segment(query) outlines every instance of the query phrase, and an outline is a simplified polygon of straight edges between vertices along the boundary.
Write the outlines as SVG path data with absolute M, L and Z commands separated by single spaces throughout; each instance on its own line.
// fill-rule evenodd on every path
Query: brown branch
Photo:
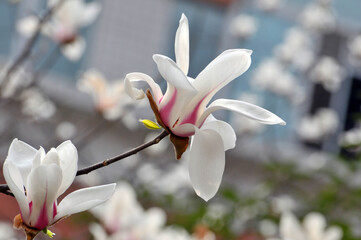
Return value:
M 137 153 L 149 147 L 158 143 L 164 138 L 170 134 L 165 130 L 162 132 L 156 137 L 152 140 L 139 146 L 128 151 L 122 154 L 112 158 L 103 161 L 86 168 L 77 171 L 76 177 L 77 176 L 87 174 L 93 171 L 107 166 L 111 164 L 119 161 Z M 0 187 L 0 193 L 6 194 L 7 195 L 14 196 L 11 192 L 7 184 L 1 184 Z
M 103 161 L 103 162 L 98 163 L 86 168 L 77 171 L 77 176 L 87 174 L 97 169 L 104 167 L 121 160 L 137 153 L 153 145 L 158 143 L 165 137 L 169 135 L 169 133 L 165 130 L 161 133 L 158 136 L 152 140 L 124 153 L 113 158 L 108 159 Z
M 10 80 L 10 77 L 14 70 L 20 65 L 30 56 L 31 50 L 35 44 L 40 34 L 42 27 L 48 20 L 52 15 L 56 9 L 60 7 L 62 3 L 66 1 L 67 0 L 60 0 L 57 4 L 47 10 L 47 12 L 40 18 L 36 29 L 32 36 L 28 39 L 19 55 L 18 55 L 14 61 L 7 70 L 3 80 L 1 84 L 0 88 L 6 86 Z

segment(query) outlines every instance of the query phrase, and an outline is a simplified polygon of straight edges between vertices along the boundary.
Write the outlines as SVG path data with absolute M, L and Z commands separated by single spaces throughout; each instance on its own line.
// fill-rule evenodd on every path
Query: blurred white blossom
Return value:
M 31 74 L 26 71 L 24 70 L 26 69 L 19 67 L 21 68 L 16 68 L 16 69 L 10 76 L 10 78 L 8 82 L 5 86 L 1 86 L 2 87 L 1 96 L 4 98 L 16 97 L 14 95 L 18 89 L 21 89 L 26 87 L 30 85 L 31 79 Z M 6 73 L 8 69 L 8 65 L 0 71 L 0 81 L 4 78 Z M 1 81 L 0 84 L 1 85 Z
M 280 195 L 271 198 L 271 202 L 270 202 L 272 210 L 273 211 L 278 214 L 282 214 L 286 212 L 291 212 L 296 210 L 298 206 L 297 207 L 297 202 L 289 195 Z
M 12 223 L 8 222 L 1 221 L 0 224 L 0 240 L 18 240 L 21 239 L 17 237 Z
M 331 92 L 334 92 L 338 90 L 345 76 L 345 70 L 338 63 L 335 59 L 331 58 L 332 57 L 325 56 L 320 59 L 313 69 L 310 74 L 311 79 L 313 82 L 322 84 L 325 89 Z
M 350 40 L 350 41 L 348 44 L 349 53 L 351 62 L 356 65 L 361 65 L 361 35 L 359 35 Z
M 285 37 L 283 43 L 275 48 L 275 54 L 278 59 L 282 62 L 287 64 L 291 64 L 301 71 L 307 70 L 310 67 L 314 60 L 314 53 L 312 44 L 312 40 L 309 34 L 305 31 L 300 28 L 295 27 L 288 30 Z
M 31 88 L 26 90 L 20 95 L 20 98 L 22 102 L 21 110 L 23 114 L 28 116 L 37 121 L 46 120 L 52 117 L 56 112 L 56 107 L 54 103 L 50 100 L 44 97 L 40 91 L 35 88 Z
M 327 227 L 325 218 L 322 214 L 313 212 L 306 215 L 303 221 L 303 224 L 300 223 L 296 217 L 291 212 L 287 212 L 282 214 L 279 228 L 279 232 L 280 238 L 277 240 L 341 240 L 343 233 L 341 228 L 335 226 Z M 276 240 L 276 238 L 268 238 L 268 240 Z
M 359 127 L 356 127 L 344 132 L 341 136 L 339 141 L 342 146 L 360 146 L 361 144 L 361 126 L 357 126 Z
M 82 0 L 72 0 L 70 1 L 66 1 L 56 8 L 50 20 L 44 24 L 41 30 L 42 33 L 50 38 L 55 42 L 61 45 L 61 50 L 64 56 L 73 61 L 77 61 L 82 56 L 86 46 L 86 43 L 83 37 L 78 34 L 79 29 L 90 25 L 97 17 L 101 9 L 101 4 L 97 0 L 90 3 L 87 3 Z M 32 36 L 38 27 L 39 19 L 34 16 L 29 16 L 18 21 L 17 26 L 17 30 L 23 35 L 28 37 Z M 49 8 L 54 6 L 59 3 L 59 0 L 48 0 L 48 6 Z
M 309 3 L 304 9 L 300 15 L 299 19 L 302 25 L 306 28 L 312 31 L 319 32 L 325 32 L 330 31 L 334 29 L 336 24 L 336 17 L 330 5 L 318 3 Z
M 117 80 L 111 83 L 109 83 L 103 75 L 98 71 L 94 69 L 90 69 L 84 73 L 82 77 L 78 80 L 77 85 L 78 89 L 91 95 L 93 99 L 95 107 L 102 114 L 105 119 L 110 120 L 115 120 L 121 118 L 125 126 L 132 130 L 138 126 L 138 121 L 132 113 L 129 108 L 135 105 L 133 100 L 125 93 L 124 88 L 124 84 L 123 80 Z
M 303 101 L 304 97 L 304 91 L 302 87 L 298 83 L 296 78 L 290 73 L 286 71 L 284 67 L 280 62 L 272 58 L 270 59 L 263 60 L 254 72 L 251 82 L 252 86 L 258 89 L 271 91 L 275 94 L 285 97 L 293 103 L 297 104 Z
M 249 15 L 243 14 L 241 14 L 237 16 L 231 21 L 230 27 L 230 31 L 232 35 L 240 38 L 245 39 L 250 37 L 256 32 L 258 28 L 258 24 L 257 20 L 253 17 Z
M 55 130 L 56 136 L 61 140 L 71 139 L 76 135 L 77 131 L 76 127 L 73 123 L 66 121 L 65 121 L 58 124 Z
M 315 115 L 311 116 L 307 116 L 302 119 L 298 129 L 298 133 L 301 138 L 308 141 L 316 142 L 320 141 L 325 137 L 336 132 L 339 122 L 338 116 L 336 112 L 332 109 L 322 108 L 317 111 Z
M 257 0 L 257 2 L 256 3 L 258 8 L 262 11 L 269 12 L 273 11 L 278 10 L 281 5 L 282 5 L 283 1 L 284 0 Z

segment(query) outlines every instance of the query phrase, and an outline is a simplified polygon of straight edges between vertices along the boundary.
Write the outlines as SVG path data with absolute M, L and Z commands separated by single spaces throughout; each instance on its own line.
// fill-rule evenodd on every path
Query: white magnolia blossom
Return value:
M 341 240 L 343 234 L 341 228 L 335 226 L 327 227 L 325 218 L 322 214 L 313 212 L 306 215 L 303 221 L 302 225 L 292 213 L 288 212 L 282 214 L 279 228 L 279 232 L 280 238 L 270 238 L 267 240 Z
M 361 146 L 361 126 L 358 126 L 347 131 L 342 134 L 339 141 L 342 146 Z
M 237 16 L 231 21 L 230 27 L 230 31 L 232 35 L 240 38 L 245 39 L 250 37 L 256 32 L 258 28 L 258 24 L 255 18 L 249 15 L 243 14 L 241 14 Z
M 274 11 L 279 9 L 282 4 L 283 0 L 257 0 L 256 5 L 257 3 L 257 6 L 261 11 L 270 12 Z
M 31 81 L 31 74 L 26 71 L 25 69 L 20 67 L 21 68 L 16 68 L 16 70 L 12 73 L 8 82 L 6 86 L 2 86 L 1 95 L 3 98 L 7 98 L 14 97 L 17 90 L 20 89 L 28 87 Z M 8 69 L 8 65 L 1 70 L 0 75 L 0 81 L 3 80 Z M 1 86 L 1 81 L 0 84 Z
M 357 35 L 359 36 L 354 37 L 348 44 L 349 53 L 351 62 L 356 65 L 361 65 L 361 35 Z
M 56 112 L 56 107 L 54 103 L 50 100 L 43 96 L 41 92 L 37 89 L 35 88 L 31 88 L 22 92 L 20 96 L 21 101 L 22 105 L 21 106 L 21 110 L 24 115 L 28 116 L 37 121 L 45 120 L 51 118 Z
M 287 212 L 291 212 L 295 210 L 296 210 L 297 206 L 298 208 L 297 203 L 291 196 L 287 195 L 281 195 L 273 197 L 272 196 L 270 203 L 272 210 L 273 211 L 278 214 L 281 214 Z
M 61 140 L 71 139 L 75 136 L 77 132 L 77 128 L 76 127 L 73 123 L 66 121 L 59 123 L 56 128 L 55 131 L 56 136 Z
M 123 80 L 117 80 L 111 83 L 109 83 L 103 75 L 98 71 L 94 69 L 90 69 L 84 73 L 82 77 L 78 80 L 77 85 L 78 89 L 91 95 L 93 99 L 95 107 L 102 114 L 105 119 L 110 120 L 115 120 L 121 118 L 125 126 L 131 129 L 135 129 L 138 125 L 138 121 L 128 108 L 135 105 L 130 97 L 125 93 L 124 88 L 124 84 Z
M 311 116 L 304 117 L 301 121 L 300 125 L 298 129 L 298 133 L 301 138 L 308 141 L 316 142 L 320 141 L 327 136 L 334 133 L 337 129 L 339 122 L 338 116 L 336 112 L 332 109 L 322 108 L 317 111 L 315 115 Z
M 5 222 L 1 221 L 0 224 L 0 240 L 17 240 L 21 238 L 18 238 L 15 231 L 14 230 L 12 223 L 8 222 Z
M 309 3 L 305 8 L 300 15 L 299 19 L 302 25 L 306 28 L 313 31 L 318 32 L 325 32 L 330 31 L 334 29 L 336 24 L 336 17 L 330 5 L 328 5 L 317 3 Z
M 257 106 L 244 102 L 227 99 L 218 99 L 208 105 L 215 93 L 246 71 L 251 63 L 251 56 L 252 51 L 243 49 L 234 49 L 225 51 L 215 59 L 194 79 L 187 76 L 189 64 L 189 30 L 187 18 L 183 14 L 176 34 L 175 43 L 176 62 L 166 56 L 155 54 L 153 58 L 161 75 L 167 82 L 167 92 L 163 94 L 158 84 L 148 75 L 141 73 L 128 73 L 125 79 L 127 93 L 134 99 L 142 99 L 145 95 L 143 91 L 132 86 L 134 82 L 143 81 L 147 82 L 152 90 L 153 109 L 160 124 L 171 133 L 171 141 L 177 141 L 182 138 L 182 147 L 184 152 L 184 140 L 192 136 L 189 157 L 189 173 L 191 181 L 196 193 L 205 200 L 212 198 L 216 193 L 220 185 L 225 165 L 225 151 L 235 147 L 236 136 L 233 129 L 228 123 L 218 120 L 211 116 L 212 111 L 223 109 L 231 110 L 265 124 L 286 124 L 283 120 L 274 114 Z M 177 150 L 177 159 L 183 154 Z
M 101 221 L 102 226 L 98 224 L 93 224 L 90 228 L 90 230 L 96 240 L 127 240 L 131 239 L 136 240 L 156 240 L 163 239 L 162 236 L 168 232 L 168 228 L 164 229 L 166 218 L 165 212 L 159 208 L 151 208 L 145 211 L 137 200 L 135 190 L 126 182 L 117 183 L 117 187 L 113 196 L 107 203 L 92 209 L 93 214 Z M 179 239 L 177 238 L 168 238 L 171 239 Z
M 232 124 L 237 135 L 247 134 L 248 133 L 252 134 L 256 134 L 260 132 L 264 129 L 264 125 L 263 125 L 258 122 L 240 115 L 236 114 L 232 114 Z M 257 105 L 261 105 L 261 102 L 256 94 L 244 93 L 239 98 L 240 101 L 244 101 L 253 104 Z
M 287 31 L 285 38 L 283 43 L 275 48 L 275 55 L 280 61 L 284 63 L 291 64 L 301 71 L 307 70 L 311 65 L 314 59 L 314 55 L 312 47 L 312 41 L 309 34 L 305 31 L 299 28 L 292 28 Z
M 66 0 L 56 10 L 51 17 L 51 19 L 44 24 L 41 30 L 42 33 L 50 38 L 57 43 L 61 44 L 61 50 L 64 56 L 73 61 L 78 61 L 83 54 L 86 47 L 86 43 L 83 37 L 78 34 L 79 29 L 89 25 L 97 18 L 101 9 L 101 4 L 96 1 L 87 4 L 84 0 Z M 20 20 L 17 24 L 17 29 L 23 36 L 32 36 L 37 29 L 39 21 L 37 17 L 33 16 L 29 16 Z M 61 0 L 49 0 L 48 3 L 49 8 L 56 5 Z
M 5 179 L 10 189 L 14 195 L 19 205 L 21 214 L 21 219 L 26 226 L 40 231 L 52 225 L 63 218 L 73 214 L 87 210 L 108 200 L 113 193 L 116 184 L 111 184 L 81 189 L 71 193 L 64 198 L 59 204 L 57 200 L 71 185 L 76 175 L 78 158 L 77 150 L 73 144 L 69 141 L 64 142 L 56 148 L 52 148 L 47 154 L 42 147 L 38 150 L 21 141 L 14 139 L 10 146 L 8 154 L 4 164 L 3 171 Z
M 267 59 L 262 61 L 253 73 L 253 76 L 251 80 L 251 84 L 256 88 L 262 90 L 267 90 L 279 95 L 288 99 L 293 103 L 297 104 L 303 101 L 304 97 L 304 91 L 298 83 L 296 78 L 290 73 L 286 71 L 284 67 L 280 62 L 275 59 Z
M 322 84 L 325 89 L 331 92 L 336 92 L 339 88 L 345 76 L 345 72 L 344 68 L 339 65 L 337 61 L 333 58 L 332 57 L 324 56 L 318 62 L 313 69 L 310 74 L 310 77 L 313 82 Z

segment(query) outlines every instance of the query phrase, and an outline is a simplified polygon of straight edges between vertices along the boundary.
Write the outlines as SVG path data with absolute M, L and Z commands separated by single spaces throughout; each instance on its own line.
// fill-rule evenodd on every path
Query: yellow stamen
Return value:
M 57 235 L 46 228 L 42 230 L 44 231 L 43 232 L 47 235 L 50 237 L 48 238 L 52 238 L 55 236 L 53 235 Z

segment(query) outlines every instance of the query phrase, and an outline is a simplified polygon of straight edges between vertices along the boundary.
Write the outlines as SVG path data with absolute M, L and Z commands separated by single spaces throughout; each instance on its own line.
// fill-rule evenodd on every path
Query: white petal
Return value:
M 226 99 L 218 99 L 213 102 L 208 107 L 197 121 L 197 126 L 203 122 L 211 112 L 222 109 L 230 110 L 247 117 L 255 120 L 261 123 L 269 125 L 279 124 L 283 125 L 287 124 L 283 120 L 276 115 L 269 111 L 258 106 L 245 102 L 236 100 Z
M 190 114 L 199 103 L 201 105 L 198 107 L 199 111 L 203 111 L 208 103 L 215 93 L 225 86 L 230 82 L 245 72 L 249 67 L 251 63 L 251 55 L 252 51 L 243 49 L 233 49 L 225 51 L 216 58 L 198 75 L 192 85 L 197 89 L 198 93 L 196 97 L 192 101 L 189 105 L 189 110 L 184 114 L 186 115 Z M 200 113 L 196 114 L 199 115 Z
M 124 85 L 125 91 L 129 96 L 135 100 L 138 100 L 144 98 L 144 94 L 143 90 L 140 90 L 132 86 L 131 82 L 145 81 L 150 87 L 152 91 L 153 96 L 156 103 L 160 103 L 159 102 L 163 95 L 161 89 L 157 83 L 149 76 L 143 73 L 133 72 L 135 73 L 131 73 L 127 74 L 124 80 Z
M 62 175 L 61 170 L 58 165 L 54 164 L 50 164 L 48 165 L 41 165 L 30 172 L 28 179 L 28 186 L 27 191 L 28 197 L 32 202 L 32 210 L 28 224 L 33 227 L 41 229 L 52 223 L 53 213 L 53 205 L 56 200 L 56 195 L 60 186 L 62 179 Z M 47 219 L 41 219 L 41 214 L 44 209 L 45 206 L 47 215 Z
M 108 84 L 104 76 L 98 71 L 94 69 L 88 69 L 83 75 L 77 82 L 77 88 L 81 91 L 85 92 L 91 95 L 92 95 L 95 100 L 101 95 L 105 93 L 108 86 Z
M 169 58 L 165 56 L 159 55 L 154 55 L 153 58 L 157 65 L 159 71 L 162 76 L 168 83 L 166 92 L 160 104 L 160 110 L 163 120 L 167 126 L 173 126 L 183 111 L 183 107 L 197 94 L 196 90 L 180 68 Z M 162 108 L 166 112 L 162 114 Z
M 152 56 L 154 60 L 157 65 L 159 72 L 164 79 L 178 90 L 184 90 L 196 92 L 196 90 L 189 81 L 187 77 L 183 72 L 173 60 L 165 56 L 157 54 L 156 54 Z
M 29 207 L 28 202 L 25 195 L 23 181 L 22 182 L 22 177 L 19 171 L 13 163 L 9 161 L 5 161 L 4 165 L 3 166 L 3 172 L 5 180 L 9 187 L 11 191 L 14 195 L 17 201 L 21 211 L 22 217 L 23 217 L 25 221 L 27 221 L 29 217 Z
M 98 2 L 94 1 L 85 5 L 85 7 L 80 14 L 81 16 L 79 20 L 78 26 L 81 27 L 87 26 L 93 22 L 98 16 L 102 8 L 102 6 L 100 2 Z
M 280 234 L 282 238 L 283 239 L 302 240 L 303 240 L 307 239 L 297 218 L 291 213 L 284 213 L 281 218 L 280 225 Z
M 29 37 L 33 35 L 38 27 L 39 21 L 36 16 L 30 16 L 19 20 L 17 23 L 16 27 L 18 32 L 22 35 L 26 37 Z
M 114 191 L 116 184 L 109 184 L 105 185 L 87 188 L 81 189 L 74 192 L 65 197 L 62 201 L 58 206 L 58 213 L 56 217 L 55 216 L 55 221 L 63 217 L 80 212 L 87 210 L 100 204 L 108 200 L 112 195 Z
M 186 75 L 188 74 L 189 62 L 189 31 L 188 20 L 187 18 L 183 13 L 179 22 L 179 26 L 176 33 L 175 42 L 175 52 L 176 62 L 179 67 L 184 73 Z
M 56 150 L 54 149 L 56 148 L 52 148 L 45 156 L 43 160 L 42 159 L 42 164 L 46 165 L 46 164 L 48 165 L 53 163 L 59 166 L 60 162 L 59 156 Z
M 76 147 L 74 146 L 70 140 L 64 142 L 56 148 L 57 151 L 59 156 L 60 162 L 60 168 L 62 169 L 63 179 L 63 180 L 57 194 L 57 197 L 61 195 L 71 185 L 76 175 L 77 171 L 78 155 Z
M 324 240 L 341 240 L 343 235 L 342 229 L 338 227 L 329 227 L 325 232 L 323 239 Z
M 78 36 L 74 42 L 64 45 L 63 46 L 61 49 L 61 50 L 63 54 L 68 60 L 73 61 L 77 61 L 81 58 L 86 47 L 86 43 L 84 39 L 83 38 Z
M 236 135 L 234 130 L 231 125 L 226 122 L 219 120 L 215 119 L 211 114 L 207 119 L 206 121 L 201 128 L 201 130 L 210 129 L 217 132 L 221 137 L 224 145 L 224 150 L 227 150 L 232 149 L 235 147 L 236 139 Z
M 109 239 L 107 234 L 105 230 L 104 230 L 102 226 L 96 223 L 91 223 L 89 229 L 90 233 L 93 235 L 94 239 L 99 240 L 107 240 Z
M 222 138 L 217 132 L 210 130 L 203 130 L 195 129 L 196 131 L 194 136 L 192 140 L 189 156 L 189 174 L 192 185 L 197 195 L 207 201 L 215 195 L 219 188 L 224 170 L 225 162 L 225 156 Z
M 313 212 L 306 215 L 306 216 L 303 223 L 306 231 L 307 232 L 310 239 L 323 239 L 324 229 L 325 231 L 326 225 L 326 220 L 324 216 L 322 214 Z
M 34 158 L 37 153 L 37 150 L 32 147 L 24 142 L 17 139 L 14 139 L 11 144 L 9 148 L 8 155 L 6 159 L 6 161 L 11 161 L 18 169 L 21 174 L 23 183 L 26 187 L 27 183 L 27 179 L 28 175 L 29 174 L 32 167 Z

